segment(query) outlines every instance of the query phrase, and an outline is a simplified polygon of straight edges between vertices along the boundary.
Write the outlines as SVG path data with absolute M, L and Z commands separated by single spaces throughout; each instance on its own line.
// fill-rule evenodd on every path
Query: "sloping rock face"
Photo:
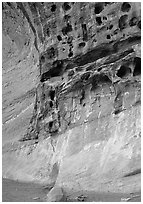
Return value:
M 32 116 L 32 112 L 34 104 L 36 84 L 38 83 L 38 79 L 39 71 L 37 68 L 38 62 L 38 52 L 35 46 L 34 47 L 35 38 L 34 34 L 27 20 L 24 16 L 18 5 L 15 3 L 3 3 L 2 12 L 2 48 L 3 60 L 2 64 L 3 68 L 2 75 L 3 75 L 2 82 L 3 102 L 2 106 L 3 118 L 2 116 L 3 124 L 3 143 L 5 143 L 16 140 L 26 133 L 27 126 Z
M 140 3 L 108 3 L 66 2 L 64 3 L 20 3 L 19 7 L 29 24 L 29 18 L 34 29 L 35 41 L 34 41 L 39 53 L 39 69 L 40 73 L 39 82 L 36 89 L 36 96 L 33 113 L 27 132 L 19 143 L 13 144 L 11 152 L 4 148 L 3 161 L 4 176 L 24 180 L 32 180 L 49 184 L 54 183 L 66 190 L 68 195 L 77 190 L 123 192 L 140 191 L 140 159 L 141 153 L 140 149 L 141 131 L 140 117 L 141 93 L 141 58 L 140 54 L 141 30 Z

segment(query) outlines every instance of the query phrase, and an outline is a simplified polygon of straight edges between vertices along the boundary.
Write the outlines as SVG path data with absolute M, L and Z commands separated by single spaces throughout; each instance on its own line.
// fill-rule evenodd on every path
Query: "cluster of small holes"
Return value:
M 107 28 L 108 32 L 105 35 L 105 40 L 110 41 L 117 37 L 121 32 L 123 30 L 129 26 L 131 27 L 136 26 L 140 29 L 141 27 L 141 23 L 135 13 L 131 13 L 131 4 L 127 2 L 125 2 L 121 3 L 120 10 L 121 16 L 119 16 L 118 24 L 115 25 L 111 23 L 110 18 L 111 17 L 109 16 L 114 17 L 114 15 L 107 15 L 103 13 L 105 9 L 104 8 L 109 5 L 107 4 L 111 4 L 113 3 L 100 2 L 93 4 L 93 11 L 95 15 L 95 19 L 97 28 L 97 33 L 104 32 Z M 81 39 L 82 37 L 83 42 L 80 42 L 77 47 L 81 52 L 86 45 L 86 41 L 88 41 L 88 35 L 90 36 L 88 25 L 85 21 L 86 16 L 81 13 L 80 12 L 79 18 L 78 20 L 73 23 L 75 24 L 73 24 L 71 19 L 71 15 L 73 4 L 70 2 L 64 2 L 63 4 L 62 2 L 63 16 L 63 21 L 65 26 L 61 28 L 61 34 L 57 35 L 57 41 L 62 42 L 62 44 L 67 44 L 69 45 L 69 49 L 68 51 L 68 46 L 60 48 L 61 53 L 64 52 L 68 52 L 67 54 L 69 58 L 73 57 L 74 53 L 72 44 L 72 38 L 73 37 L 69 36 L 72 31 L 79 27 L 79 23 L 83 31 L 76 36 Z M 57 5 L 53 2 L 51 6 L 50 5 L 51 12 L 55 12 L 57 9 Z M 97 43 L 97 39 L 92 39 L 94 47 Z M 47 28 L 47 36 L 49 36 L 50 32 L 49 28 Z M 86 6 L 86 5 L 82 4 L 82 10 L 84 10 Z M 122 36 L 123 38 L 125 35 L 126 30 L 125 30 Z M 130 12 L 129 14 L 126 12 Z M 118 25 L 117 27 L 115 26 Z

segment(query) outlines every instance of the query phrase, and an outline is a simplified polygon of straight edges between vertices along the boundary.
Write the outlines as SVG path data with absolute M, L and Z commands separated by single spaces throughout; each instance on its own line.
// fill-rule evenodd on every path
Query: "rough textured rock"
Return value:
M 28 36 L 33 36 L 32 40 L 31 53 L 36 53 L 39 57 L 39 65 L 37 69 L 40 73 L 36 86 L 34 108 L 28 129 L 24 136 L 20 135 L 20 142 L 10 145 L 11 151 L 8 150 L 8 144 L 3 147 L 3 176 L 23 180 L 31 180 L 44 183 L 51 183 L 55 182 L 57 186 L 62 186 L 69 195 L 78 190 L 113 192 L 128 192 L 140 190 L 140 162 L 141 150 L 140 146 L 141 134 L 140 113 L 141 97 L 141 49 L 140 45 L 141 41 L 141 18 L 140 11 L 141 7 L 140 3 L 128 2 L 111 3 L 97 2 L 93 2 L 89 3 L 85 2 L 34 3 L 13 3 L 8 5 L 4 2 L 4 12 L 6 12 L 6 7 L 11 12 L 15 9 L 24 16 L 23 20 L 24 24 L 30 27 Z M 33 66 L 32 61 L 30 62 L 35 70 L 37 65 Z M 9 113 L 9 105 L 6 111 Z M 19 108 L 15 106 L 15 112 Z M 28 88 L 31 90 L 31 84 Z M 29 73 L 31 70 L 28 66 Z M 30 82 L 29 76 L 27 79 Z

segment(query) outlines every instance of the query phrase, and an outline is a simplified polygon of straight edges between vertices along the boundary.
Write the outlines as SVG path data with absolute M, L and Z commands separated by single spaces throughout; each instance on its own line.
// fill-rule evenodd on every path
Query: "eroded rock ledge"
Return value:
M 39 59 L 39 66 L 40 72 L 39 83 L 36 89 L 36 97 L 33 114 L 27 133 L 21 140 L 21 142 L 33 140 L 35 144 L 31 144 L 31 150 L 27 145 L 23 146 L 23 150 L 17 148 L 16 152 L 19 156 L 18 162 L 24 167 L 23 174 L 16 168 L 18 178 L 25 177 L 43 182 L 54 183 L 67 189 L 71 192 L 72 187 L 76 191 L 77 189 L 119 192 L 134 190 L 136 191 L 140 189 L 140 184 L 139 171 L 135 171 L 140 168 L 140 140 L 141 134 L 140 126 L 141 82 L 140 78 L 141 74 L 141 58 L 140 54 L 141 30 L 140 3 L 92 3 L 84 3 L 67 2 L 63 3 L 20 3 L 20 9 L 27 9 L 34 34 L 36 46 L 40 54 Z M 27 165 L 32 161 L 30 174 Z M 131 176 L 130 172 L 138 172 Z M 26 157 L 20 161 L 23 154 Z

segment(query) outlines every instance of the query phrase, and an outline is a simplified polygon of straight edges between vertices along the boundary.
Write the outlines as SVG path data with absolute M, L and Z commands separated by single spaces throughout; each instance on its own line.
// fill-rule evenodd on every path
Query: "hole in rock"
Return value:
M 51 12 L 55 12 L 56 10 L 56 5 L 54 3 L 51 7 Z
M 113 27 L 113 25 L 110 25 L 109 28 L 110 31 Z
M 46 56 L 49 60 L 50 59 L 54 58 L 57 54 L 57 49 L 53 47 L 49 48 L 48 48 L 46 52 Z
M 119 30 L 117 29 L 116 30 L 115 29 L 113 33 L 114 35 L 118 34 Z
M 100 74 L 98 78 L 99 83 L 112 83 L 108 76 L 104 74 Z
M 109 35 L 107 35 L 106 38 L 109 39 L 112 37 Z
M 86 24 L 82 24 L 83 37 L 83 41 L 87 41 L 88 39 L 87 29 Z
M 102 23 L 101 17 L 96 17 L 96 22 L 98 23 L 99 27 Z
M 79 43 L 78 47 L 81 48 L 82 48 L 87 44 L 84 42 L 80 42 L 82 43 Z
M 82 104 L 82 103 L 85 98 L 85 90 L 82 90 L 81 93 L 80 104 Z
M 133 76 L 141 75 L 141 58 L 137 57 L 135 57 L 134 62 L 135 66 L 133 74 Z
M 99 73 L 102 69 L 103 68 L 98 68 L 97 72 L 98 71 Z
M 90 72 L 86 72 L 88 73 L 84 73 L 81 77 L 81 79 L 86 81 L 87 80 L 88 80 L 90 76 Z
M 70 72 L 69 70 L 68 76 L 73 76 L 74 75 L 74 71 L 72 69 Z
M 66 34 L 72 31 L 72 25 L 71 25 L 68 23 L 66 27 L 62 28 L 62 31 L 63 35 L 68 35 Z
M 124 15 L 120 17 L 118 25 L 119 25 L 120 30 L 122 30 L 127 27 L 127 23 L 128 15 Z
M 59 60 L 58 61 L 54 61 L 53 63 L 53 67 L 48 71 L 42 74 L 41 79 L 40 81 L 43 82 L 47 80 L 51 77 L 55 77 L 60 76 L 61 72 L 62 74 L 63 66 L 63 62 Z
M 71 17 L 72 16 L 66 15 L 64 17 L 65 22 L 68 22 Z
M 95 6 L 94 10 L 95 14 L 99 14 L 104 8 L 104 3 L 96 3 Z
M 138 21 L 139 20 L 135 17 L 134 17 L 130 19 L 129 24 L 131 27 L 136 25 Z
M 131 10 L 131 6 L 128 2 L 124 2 L 121 7 L 121 11 L 124 12 L 129 12 L 130 8 Z
M 68 57 L 72 57 L 73 56 L 73 52 L 70 52 L 68 55 Z
M 53 102 L 51 101 L 50 100 L 49 104 L 52 109 L 53 106 Z
M 9 2 L 7 2 L 8 6 L 12 7 L 11 6 L 11 3 Z
M 54 101 L 55 94 L 55 90 L 51 90 L 49 91 L 49 95 L 52 101 L 53 99 Z
M 122 113 L 122 109 L 121 108 L 114 111 L 115 116 L 116 115 L 120 113 L 121 111 Z
M 122 65 L 119 70 L 118 70 L 116 75 L 121 78 L 125 77 L 126 76 L 131 73 L 131 69 L 129 67 Z
M 103 20 L 107 20 L 107 17 L 105 16 L 103 16 Z
M 63 38 L 59 35 L 58 34 L 57 38 L 60 42 L 62 39 Z
M 82 15 L 79 19 L 79 23 L 82 23 L 80 24 L 84 23 L 84 17 Z
M 49 38 L 50 34 L 50 31 L 48 27 L 46 30 L 47 37 L 48 36 Z
M 63 7 L 63 10 L 67 11 L 71 9 L 71 8 L 68 2 L 65 2 L 62 7 Z
M 42 55 L 40 59 L 41 63 L 44 63 L 45 61 L 45 57 Z
M 49 124 L 49 128 L 52 128 L 53 124 L 53 121 L 50 121 Z
M 72 43 L 73 37 L 71 36 L 69 36 L 67 40 L 67 43 L 70 44 Z

